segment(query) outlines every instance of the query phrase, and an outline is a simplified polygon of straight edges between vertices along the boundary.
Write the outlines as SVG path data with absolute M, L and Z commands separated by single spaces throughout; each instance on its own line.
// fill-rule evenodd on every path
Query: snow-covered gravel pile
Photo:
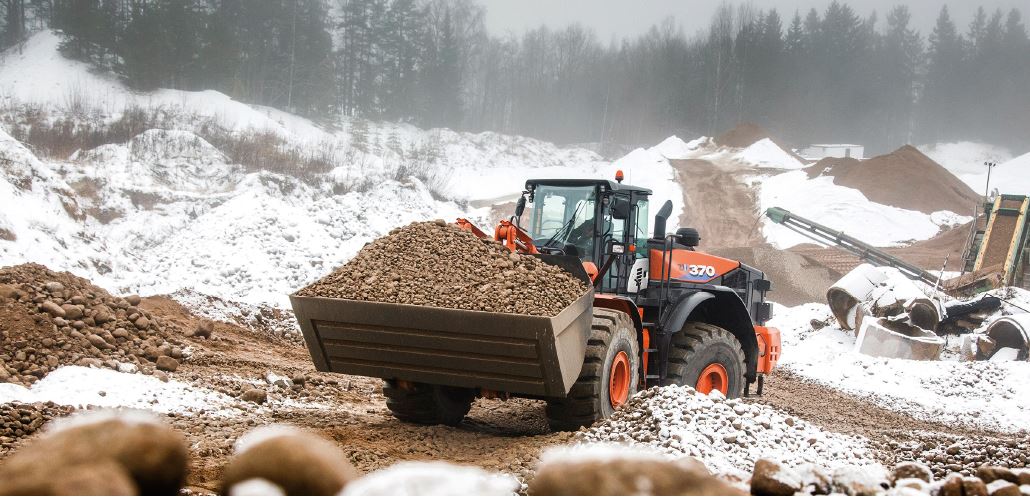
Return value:
M 855 334 L 839 329 L 826 304 L 807 304 L 791 308 L 777 306 L 775 316 L 769 324 L 781 330 L 783 349 L 779 369 L 788 370 L 803 377 L 848 393 L 868 399 L 883 407 L 921 419 L 943 423 L 980 426 L 999 431 L 1014 432 L 1030 430 L 1030 419 L 1025 418 L 1030 410 L 1030 363 L 1023 361 L 989 362 L 968 362 L 951 359 L 936 361 L 921 361 L 875 358 L 854 352 Z M 960 341 L 954 337 L 949 337 L 952 347 Z
M 609 419 L 581 433 L 579 437 L 585 442 L 619 442 L 645 445 L 678 456 L 692 456 L 702 461 L 712 472 L 739 476 L 750 474 L 754 462 L 760 458 L 772 458 L 790 466 L 799 466 L 808 463 L 830 468 L 848 465 L 867 465 L 877 463 L 865 439 L 823 431 L 810 423 L 759 404 L 746 403 L 741 400 L 728 400 L 717 392 L 709 396 L 698 393 L 691 387 L 668 386 L 649 389 L 639 394 Z

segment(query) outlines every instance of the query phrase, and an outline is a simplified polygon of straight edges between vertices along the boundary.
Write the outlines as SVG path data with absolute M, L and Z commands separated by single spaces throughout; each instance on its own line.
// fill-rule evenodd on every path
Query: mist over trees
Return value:
M 484 7 L 467 0 L 0 0 L 1 41 L 8 46 L 22 41 L 30 29 L 48 26 L 61 31 L 65 55 L 115 72 L 134 88 L 216 89 L 242 101 L 279 107 L 315 118 L 346 116 L 409 122 L 421 126 L 521 134 L 563 143 L 641 144 L 654 142 L 674 133 L 689 137 L 715 134 L 742 121 L 758 122 L 789 143 L 856 142 L 878 152 L 904 144 L 977 139 L 1023 151 L 1030 147 L 1030 41 L 1020 10 L 986 12 L 982 7 L 972 19 L 953 19 L 944 6 L 931 33 L 916 32 L 908 8 L 900 5 L 886 12 L 861 15 L 846 2 L 834 1 L 822 11 L 786 12 L 723 4 L 704 32 L 687 36 L 671 18 L 641 36 L 606 43 L 579 24 L 557 29 L 543 27 L 518 35 L 493 36 L 484 29 Z

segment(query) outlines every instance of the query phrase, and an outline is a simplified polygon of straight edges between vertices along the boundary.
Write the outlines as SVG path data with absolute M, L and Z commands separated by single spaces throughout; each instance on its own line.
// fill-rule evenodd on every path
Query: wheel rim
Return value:
M 719 390 L 724 395 L 728 393 L 729 380 L 726 368 L 721 363 L 710 363 L 701 373 L 696 384 L 696 388 L 700 393 L 708 394 L 715 390 Z
M 620 351 L 616 355 L 612 363 L 610 374 L 609 387 L 609 391 L 610 401 L 613 408 L 620 406 L 628 400 L 630 387 L 630 380 L 631 376 L 629 359 L 627 355 L 624 351 Z

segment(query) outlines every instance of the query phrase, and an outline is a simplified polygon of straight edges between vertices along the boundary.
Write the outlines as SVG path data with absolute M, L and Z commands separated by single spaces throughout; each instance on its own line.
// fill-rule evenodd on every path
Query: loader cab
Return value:
M 646 257 L 648 232 L 648 200 L 651 190 L 605 180 L 567 179 L 528 180 L 526 184 L 525 198 L 532 208 L 520 218 L 520 225 L 526 227 L 536 246 L 542 253 L 572 255 L 593 264 L 604 273 L 598 287 L 599 291 L 614 292 L 624 291 L 629 268 L 637 258 Z

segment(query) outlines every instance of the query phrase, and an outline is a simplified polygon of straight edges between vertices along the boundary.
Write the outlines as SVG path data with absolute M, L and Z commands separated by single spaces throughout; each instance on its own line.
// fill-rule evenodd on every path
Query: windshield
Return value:
M 593 253 L 593 236 L 596 195 L 596 186 L 568 187 L 538 186 L 535 191 L 529 232 L 536 245 L 554 248 L 563 248 L 567 245 L 574 245 L 581 257 L 590 258 Z

